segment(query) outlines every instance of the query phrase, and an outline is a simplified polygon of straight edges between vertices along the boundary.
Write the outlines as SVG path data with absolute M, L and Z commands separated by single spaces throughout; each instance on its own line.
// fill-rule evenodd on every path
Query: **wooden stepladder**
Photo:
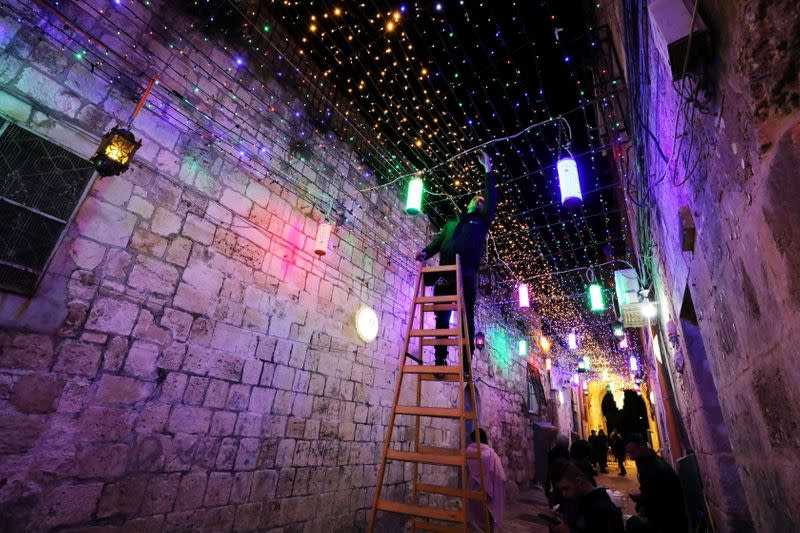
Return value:
M 400 364 L 398 380 L 384 443 L 368 532 L 375 531 L 377 512 L 384 511 L 412 516 L 411 531 L 452 532 L 469 532 L 468 517 L 469 500 L 478 500 L 483 510 L 483 530 L 488 533 L 490 529 L 479 438 L 477 444 L 477 453 L 467 451 L 467 420 L 472 420 L 474 432 L 478 431 L 476 392 L 472 377 L 470 344 L 462 286 L 460 259 L 457 255 L 455 266 L 421 266 L 417 277 Z M 393 501 L 381 498 L 387 461 L 412 462 L 413 474 L 411 503 Z M 458 420 L 459 432 L 459 448 L 422 445 L 420 441 L 421 417 L 452 419 Z M 422 385 L 432 381 L 457 385 L 459 389 L 456 406 L 422 406 Z M 450 487 L 421 482 L 419 464 L 443 465 L 460 469 L 460 487 Z M 414 416 L 414 438 L 412 451 L 403 451 L 390 447 L 397 414 Z M 422 352 L 424 347 L 439 345 L 458 347 L 457 365 L 442 366 L 424 365 Z M 425 277 L 455 276 L 455 293 L 451 295 L 425 296 Z M 457 324 L 449 329 L 424 329 L 425 316 L 436 311 L 456 312 Z M 416 382 L 416 405 L 398 405 L 405 381 Z M 480 490 L 470 490 L 467 459 L 475 459 L 479 468 Z M 420 494 L 442 495 L 449 498 L 438 498 L 447 509 L 420 504 Z M 459 499 L 460 509 L 444 505 L 446 499 Z M 416 356 L 409 353 L 412 339 L 418 339 L 417 345 L 419 349 Z M 468 409 L 464 402 L 466 393 L 470 396 L 472 409 Z M 415 320 L 418 316 L 418 328 L 414 329 Z M 470 369 L 466 377 L 462 368 Z

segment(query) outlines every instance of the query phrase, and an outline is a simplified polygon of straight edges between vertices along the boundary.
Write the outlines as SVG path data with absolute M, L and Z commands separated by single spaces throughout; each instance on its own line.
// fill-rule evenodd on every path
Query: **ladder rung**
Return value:
M 421 346 L 435 346 L 440 345 L 453 346 L 457 346 L 463 342 L 466 343 L 462 339 L 456 338 L 421 338 Z
M 422 273 L 433 272 L 455 272 L 457 269 L 456 265 L 446 265 L 442 266 L 426 266 L 421 268 Z
M 398 405 L 396 408 L 396 413 L 398 414 L 435 417 L 446 418 L 459 418 L 463 417 L 469 419 L 475 419 L 474 412 L 465 412 L 458 408 L 442 407 L 418 406 L 412 406 Z
M 409 504 L 379 499 L 377 502 L 377 509 L 390 512 L 394 512 L 409 515 L 426 518 L 455 522 L 465 522 L 465 512 L 456 510 L 447 510 Z
M 415 329 L 410 331 L 410 337 L 425 337 L 448 336 L 460 336 L 460 328 L 450 328 L 448 329 Z
M 426 304 L 422 306 L 422 312 L 452 311 L 457 311 L 458 307 L 456 303 L 451 303 L 447 304 Z
M 462 489 L 453 487 L 447 487 L 436 485 L 418 483 L 416 486 L 417 490 L 421 492 L 457 497 L 463 497 Z M 471 499 L 482 500 L 484 496 L 479 491 L 467 490 L 467 497 Z
M 457 302 L 458 296 L 454 294 L 450 295 L 426 296 L 420 296 L 414 299 L 416 304 L 437 303 L 450 303 Z
M 432 533 L 463 533 L 463 528 L 457 527 L 447 526 L 418 519 L 415 519 L 413 522 L 414 527 L 418 530 L 428 531 Z
M 451 448 L 432 446 L 428 446 L 420 445 L 418 448 L 419 453 L 439 455 L 458 456 L 461 454 L 460 449 L 456 448 Z M 475 459 L 479 458 L 477 451 L 475 452 L 464 452 L 467 458 Z
M 463 462 L 463 458 L 459 455 L 428 454 L 419 452 L 413 452 L 393 450 L 387 450 L 386 459 L 411 462 L 432 464 L 450 466 L 462 466 Z
M 447 375 L 450 374 L 459 374 L 462 370 L 456 366 L 442 366 L 420 365 L 408 365 L 410 366 L 405 366 L 403 372 L 405 373 L 418 374 L 439 373 Z
M 424 374 L 420 374 L 422 381 L 452 382 L 459 382 L 460 380 L 458 374 L 446 374 L 440 378 L 435 377 L 433 373 L 426 373 Z M 465 378 L 463 382 L 468 383 L 469 379 Z

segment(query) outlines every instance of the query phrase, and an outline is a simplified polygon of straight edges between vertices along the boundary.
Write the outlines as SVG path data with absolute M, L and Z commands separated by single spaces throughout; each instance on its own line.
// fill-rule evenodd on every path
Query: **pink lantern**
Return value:
M 628 344 L 627 336 L 625 336 L 620 340 L 619 345 L 619 347 L 622 349 L 627 349 L 629 345 Z
M 521 283 L 519 286 L 519 304 L 521 308 L 530 308 L 529 293 L 527 284 Z
M 327 253 L 329 242 L 333 227 L 332 223 L 326 222 L 322 222 L 319 226 L 317 232 L 314 253 L 320 256 L 326 255 Z

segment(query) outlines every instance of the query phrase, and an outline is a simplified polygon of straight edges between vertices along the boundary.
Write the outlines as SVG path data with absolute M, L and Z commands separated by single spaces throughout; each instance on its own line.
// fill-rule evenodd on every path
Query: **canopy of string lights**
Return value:
M 313 121 L 316 135 L 336 135 L 352 144 L 362 160 L 356 166 L 362 191 L 393 195 L 401 203 L 411 178 L 422 178 L 425 190 L 422 210 L 437 227 L 460 213 L 484 182 L 476 152 L 487 150 L 500 177 L 498 211 L 487 246 L 481 280 L 484 295 L 478 306 L 495 306 L 516 317 L 540 316 L 542 333 L 563 347 L 555 363 L 573 370 L 587 356 L 593 372 L 628 376 L 630 351 L 638 349 L 635 338 L 622 350 L 613 334 L 613 272 L 630 262 L 629 232 L 622 203 L 627 147 L 621 82 L 605 28 L 594 27 L 595 13 L 603 3 L 553 0 L 507 1 L 453 0 L 448 1 L 186 0 L 174 4 L 192 16 L 192 27 L 173 27 L 168 19 L 149 26 L 149 34 L 164 42 L 165 48 L 196 63 L 193 69 L 226 72 L 226 79 L 210 80 L 214 94 L 201 84 L 193 86 L 174 73 L 162 54 L 142 49 L 142 58 L 114 57 L 112 48 L 96 51 L 74 48 L 65 35 L 63 44 L 80 60 L 92 61 L 93 73 L 113 79 L 118 87 L 140 85 L 111 66 L 145 62 L 153 71 L 144 74 L 166 80 L 147 105 L 158 107 L 224 151 L 237 155 L 256 170 L 269 156 L 216 125 L 208 127 L 210 108 L 226 106 L 216 89 L 222 86 L 232 99 L 246 97 L 259 112 L 275 111 L 273 105 L 295 106 L 264 89 L 271 78 L 294 86 L 301 97 L 302 114 Z M 139 14 L 150 2 L 116 2 L 119 13 L 99 11 L 82 1 L 66 7 L 72 20 L 88 17 L 110 27 L 123 42 L 127 25 L 145 24 Z M 287 122 L 277 126 L 276 142 L 286 143 L 301 158 L 313 151 L 310 132 Z M 222 66 L 230 58 L 190 55 L 190 34 L 223 39 L 234 60 Z M 604 311 L 591 311 L 588 286 L 596 282 L 605 300 Z M 530 310 L 520 309 L 516 291 L 522 282 L 530 289 Z M 405 260 L 410 267 L 417 250 L 408 248 Z M 403 254 L 403 241 L 390 244 Z M 167 102 L 165 94 L 182 103 Z
M 620 103 L 622 82 L 613 77 L 606 31 L 593 26 L 594 10 L 602 9 L 601 3 L 546 0 L 497 2 L 477 1 L 394 1 L 334 2 L 327 0 L 265 2 L 186 2 L 203 32 L 223 34 L 229 42 L 275 56 L 270 40 L 286 45 L 282 75 L 306 89 L 309 103 L 320 111 L 319 127 L 350 138 L 374 175 L 364 174 L 364 190 L 391 190 L 401 199 L 411 178 L 423 178 L 425 190 L 423 210 L 437 227 L 459 213 L 482 186 L 483 176 L 475 155 L 480 148 L 490 152 L 500 177 L 498 212 L 487 247 L 481 285 L 486 296 L 479 306 L 501 306 L 505 312 L 524 316 L 527 311 L 518 309 L 517 286 L 526 282 L 530 286 L 533 312 L 541 316 L 542 333 L 564 345 L 560 363 L 575 369 L 580 358 L 589 356 L 593 372 L 628 376 L 628 354 L 613 336 L 613 305 L 599 313 L 590 311 L 587 286 L 596 281 L 609 304 L 613 293 L 613 269 L 625 268 L 628 229 L 621 200 L 617 161 L 624 161 L 625 135 Z M 561 203 L 558 161 L 574 159 L 579 177 L 578 201 Z M 567 339 L 573 331 L 580 347 L 569 351 Z

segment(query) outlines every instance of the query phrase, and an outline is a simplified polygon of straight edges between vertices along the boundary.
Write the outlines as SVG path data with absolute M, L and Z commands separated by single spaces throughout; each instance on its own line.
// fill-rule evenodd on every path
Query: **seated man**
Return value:
M 675 533 L 687 531 L 687 519 L 680 480 L 670 464 L 654 452 L 648 445 L 641 434 L 635 432 L 629 438 L 626 448 L 629 455 L 636 463 L 640 487 L 640 494 L 630 494 L 631 499 L 637 504 L 636 508 L 639 515 L 631 517 L 626 524 L 627 531 L 633 533 L 644 532 Z
M 621 510 L 612 502 L 604 487 L 595 487 L 577 465 L 569 461 L 559 459 L 553 467 L 551 475 L 555 485 L 566 501 L 561 507 L 558 515 L 552 514 L 560 519 L 562 523 L 549 525 L 551 533 L 624 533 L 624 527 Z
M 506 475 L 501 460 L 494 450 L 488 444 L 488 439 L 484 430 L 480 429 L 477 436 L 475 431 L 471 435 L 471 442 L 467 448 L 468 453 L 477 452 L 476 438 L 480 440 L 480 448 L 484 487 L 487 497 L 487 503 L 490 515 L 491 531 L 499 530 L 502 526 L 504 506 L 504 500 Z M 483 531 L 485 523 L 482 504 L 474 499 L 469 501 L 469 521 L 472 528 L 479 531 Z M 470 479 L 469 490 L 478 490 L 480 486 L 480 468 L 477 459 L 468 459 L 468 464 Z

